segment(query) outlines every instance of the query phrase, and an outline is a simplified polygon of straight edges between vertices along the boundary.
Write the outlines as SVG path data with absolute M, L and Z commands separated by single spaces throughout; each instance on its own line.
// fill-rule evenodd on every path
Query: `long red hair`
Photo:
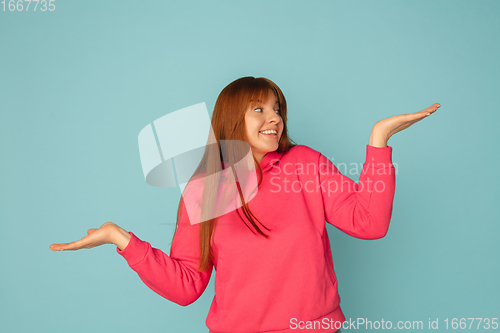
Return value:
M 217 174 L 223 162 L 221 151 L 221 140 L 235 140 L 246 141 L 245 122 L 245 113 L 249 106 L 253 108 L 257 101 L 267 102 L 269 90 L 273 91 L 278 102 L 283 125 L 283 129 L 277 153 L 284 153 L 297 144 L 289 138 L 287 131 L 287 107 L 285 98 L 281 90 L 274 82 L 265 78 L 243 77 L 232 82 L 223 89 L 217 98 L 212 117 L 211 124 L 217 145 L 207 145 L 203 156 L 191 179 L 203 173 L 210 175 Z M 200 249 L 200 262 L 198 270 L 203 271 L 209 269 L 214 255 L 212 244 L 218 218 L 212 218 L 201 223 L 199 231 Z M 257 226 L 256 221 L 269 231 L 251 212 L 239 186 L 237 186 L 242 205 L 241 209 L 247 220 L 259 234 L 267 238 L 269 237 Z M 214 186 L 205 181 L 202 209 L 211 209 Z M 257 159 L 253 155 L 255 166 L 259 173 L 258 187 L 262 181 L 262 170 Z M 241 156 L 234 152 L 230 151 L 224 153 L 233 161 L 237 161 Z M 181 196 L 178 207 L 176 228 L 174 232 L 174 238 L 179 224 L 181 205 L 183 201 Z M 240 215 L 237 209 L 238 215 L 251 231 L 255 233 Z

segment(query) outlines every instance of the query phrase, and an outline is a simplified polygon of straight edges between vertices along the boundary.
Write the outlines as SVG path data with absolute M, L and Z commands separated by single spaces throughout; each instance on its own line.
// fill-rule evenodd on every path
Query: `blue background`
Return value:
M 445 332 L 445 318 L 500 318 L 498 172 L 500 64 L 500 2 L 496 1 L 206 1 L 56 1 L 56 11 L 26 11 L 0 11 L 0 189 L 1 240 L 0 245 L 0 332 L 208 332 L 205 321 L 214 293 L 213 278 L 200 300 L 184 308 L 151 292 L 111 245 L 77 251 L 53 252 L 49 244 L 74 241 L 86 235 L 87 230 L 112 221 L 168 254 L 175 224 L 175 216 L 180 190 L 148 186 L 143 177 L 136 138 L 143 127 L 167 113 L 205 101 L 211 115 L 218 93 L 230 82 L 242 76 L 265 76 L 281 86 L 289 106 L 289 134 L 296 142 L 318 150 L 336 163 L 363 163 L 370 132 L 374 122 L 397 114 L 417 112 L 437 102 L 443 106 L 434 114 L 389 139 L 398 173 L 392 221 L 387 237 L 372 242 L 353 238 L 328 225 L 342 308 L 347 318 L 392 321 L 424 321 L 439 319 L 439 332 Z M 346 174 L 357 181 L 360 174 Z

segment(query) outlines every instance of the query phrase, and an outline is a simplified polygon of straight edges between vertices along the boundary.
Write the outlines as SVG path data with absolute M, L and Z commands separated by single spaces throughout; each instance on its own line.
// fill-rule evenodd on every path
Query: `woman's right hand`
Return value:
M 52 244 L 50 247 L 53 251 L 78 250 L 84 248 L 91 248 L 105 244 L 114 244 L 114 236 L 119 226 L 112 222 L 106 222 L 97 229 L 93 228 L 88 230 L 88 235 L 79 240 L 69 243 Z

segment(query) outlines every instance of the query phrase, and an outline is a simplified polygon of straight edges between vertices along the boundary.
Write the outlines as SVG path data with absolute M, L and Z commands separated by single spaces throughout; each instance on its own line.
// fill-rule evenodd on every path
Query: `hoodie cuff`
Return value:
M 390 146 L 385 147 L 381 148 L 382 147 L 376 147 L 369 145 L 367 145 L 366 158 L 366 163 L 377 163 L 392 164 L 392 152 L 393 148 Z
M 126 247 L 121 251 L 117 246 L 116 249 L 117 253 L 124 257 L 128 264 L 131 266 L 135 265 L 141 262 L 145 257 L 151 244 L 147 242 L 141 240 L 131 232 L 129 230 L 129 233 L 131 236 L 130 240 Z

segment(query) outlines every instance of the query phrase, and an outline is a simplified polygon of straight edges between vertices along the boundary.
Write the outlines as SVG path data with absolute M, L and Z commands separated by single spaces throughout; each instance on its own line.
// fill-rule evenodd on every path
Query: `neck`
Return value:
M 260 163 L 265 156 L 267 154 L 254 154 L 255 157 L 258 162 Z

